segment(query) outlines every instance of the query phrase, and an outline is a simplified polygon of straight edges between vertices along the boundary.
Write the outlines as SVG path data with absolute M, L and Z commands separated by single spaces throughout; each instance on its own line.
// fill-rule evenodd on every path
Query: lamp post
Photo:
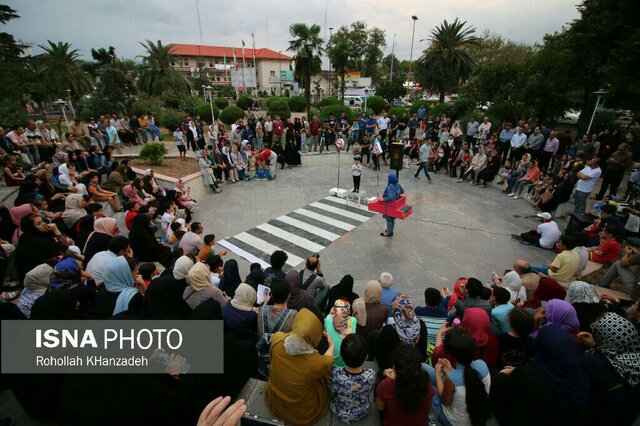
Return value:
M 391 57 L 390 71 L 389 82 L 392 82 L 393 73 L 394 57 L 394 52 L 396 41 L 395 43 L 396 33 L 394 33 L 393 36 L 392 48 Z
M 408 73 L 407 90 L 407 95 L 409 95 L 409 92 L 411 88 L 409 84 L 409 83 L 413 84 L 412 67 L 412 57 L 414 40 L 415 30 L 415 25 L 418 18 L 416 15 L 412 15 L 413 24 L 412 37 L 410 53 L 410 60 Z
M 329 96 L 331 96 L 332 92 L 332 66 L 330 56 L 329 58 Z M 328 45 L 330 49 L 331 42 L 333 26 L 329 28 L 330 34 L 328 44 Z
M 213 93 L 213 87 L 209 85 L 203 85 L 202 88 L 206 98 L 210 99 L 209 100 L 211 110 L 212 120 L 211 124 L 214 125 L 215 123 L 215 118 L 214 114 L 212 97 Z
M 66 104 L 66 101 L 65 101 L 60 98 L 58 100 L 54 102 L 54 104 L 59 106 L 60 107 L 67 127 L 67 131 L 69 131 L 69 124 L 64 108 Z
M 602 89 L 599 90 L 594 92 L 593 92 L 597 97 L 596 105 L 595 106 L 589 123 L 588 128 L 586 133 L 589 134 L 595 115 L 600 103 L 601 98 L 608 93 L 608 92 Z
M 368 116 L 367 111 L 367 104 L 369 89 L 367 88 L 364 89 L 365 95 L 365 99 L 364 111 Z
M 282 53 L 282 51 L 278 51 L 279 55 L 278 63 L 279 67 L 279 74 L 278 78 L 279 82 L 279 96 L 282 97 L 282 84 L 281 65 L 281 60 L 280 56 Z
M 75 109 L 72 103 L 71 97 L 70 95 L 71 91 L 70 89 L 66 89 L 65 91 L 67 94 L 67 101 L 71 111 L 74 119 L 76 119 L 76 116 Z

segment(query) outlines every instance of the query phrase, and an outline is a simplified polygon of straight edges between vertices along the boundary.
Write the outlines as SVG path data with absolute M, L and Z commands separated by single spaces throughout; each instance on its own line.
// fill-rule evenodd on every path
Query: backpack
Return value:
M 280 330 L 290 315 L 292 311 L 288 309 L 282 312 L 273 327 L 273 329 L 268 329 L 268 311 L 265 306 L 262 310 L 262 314 L 258 317 L 258 321 L 261 322 L 264 333 L 256 345 L 256 349 L 258 353 L 258 372 L 267 379 L 269 377 L 270 361 L 270 344 L 274 333 Z

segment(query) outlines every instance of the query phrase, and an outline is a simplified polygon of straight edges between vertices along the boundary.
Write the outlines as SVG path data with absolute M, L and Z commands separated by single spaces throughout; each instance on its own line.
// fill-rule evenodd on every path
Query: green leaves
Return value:
M 140 69 L 138 81 L 138 88 L 150 96 L 163 94 L 167 90 L 171 89 L 179 93 L 189 93 L 190 89 L 190 84 L 184 75 L 172 69 L 171 64 L 174 59 L 171 53 L 172 45 L 163 45 L 159 39 L 156 43 L 147 39 L 146 43 L 139 42 L 146 49 L 146 54 L 143 58 L 143 63 Z

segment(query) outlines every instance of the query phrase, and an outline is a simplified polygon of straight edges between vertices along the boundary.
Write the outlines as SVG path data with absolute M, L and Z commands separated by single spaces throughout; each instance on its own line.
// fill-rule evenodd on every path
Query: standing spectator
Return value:
M 419 174 L 421 170 L 424 170 L 425 175 L 429 183 L 432 183 L 428 170 L 429 161 L 430 153 L 429 145 L 431 140 L 429 138 L 427 144 L 422 140 L 418 140 L 419 147 L 419 154 L 420 164 L 414 176 L 417 179 L 419 179 Z
M 534 127 L 534 132 L 529 135 L 525 143 L 525 148 L 527 152 L 531 154 L 533 158 L 539 158 L 539 154 L 543 144 L 545 140 L 543 135 L 541 134 L 541 130 L 539 126 Z
M 467 124 L 466 135 L 466 141 L 470 146 L 474 146 L 476 141 L 476 138 L 478 134 L 480 124 L 476 121 L 476 117 L 472 116 Z
M 314 115 L 309 124 L 309 135 L 310 133 L 309 142 L 309 152 L 317 152 L 318 148 L 320 128 L 320 123 L 318 117 Z
M 512 137 L 510 142 L 511 148 L 510 159 L 514 165 L 516 160 L 520 158 L 527 152 L 524 146 L 528 136 L 524 133 L 524 126 L 519 126 L 516 133 Z
M 420 125 L 417 114 L 413 114 L 411 118 L 408 123 L 409 133 L 409 139 L 412 140 L 414 139 L 417 131 Z
M 492 124 L 489 120 L 488 117 L 484 117 L 483 122 L 479 125 L 478 130 L 478 140 L 486 140 L 489 136 L 491 134 L 491 130 Z
M 578 172 L 577 175 L 578 180 L 574 194 L 575 207 L 574 214 L 583 215 L 585 214 L 587 201 L 596 183 L 602 172 L 599 166 L 599 157 L 595 157 L 590 160 L 587 166 Z
M 386 139 L 391 119 L 387 116 L 387 112 L 385 110 L 382 115 L 377 121 L 378 132 L 380 136 L 383 145 L 383 149 L 385 148 L 386 144 Z
M 549 136 L 540 155 L 540 159 L 539 163 L 541 172 L 546 172 L 549 166 L 550 161 L 557 153 L 559 149 L 559 142 L 556 136 L 556 132 L 552 130 Z
M 505 163 L 508 158 L 508 154 L 510 147 L 511 140 L 514 134 L 514 132 L 511 127 L 511 123 L 507 122 L 504 129 L 500 132 L 499 139 L 499 146 L 502 156 L 502 163 Z
M 609 190 L 609 196 L 617 196 L 617 190 L 628 168 L 629 168 L 634 164 L 631 153 L 630 151 L 629 153 L 627 144 L 621 143 L 618 148 L 606 161 L 607 166 L 604 175 L 600 190 L 595 198 L 600 201 L 604 196 L 608 188 Z
M 275 121 L 274 121 L 272 126 L 273 130 L 273 144 L 282 144 L 282 138 L 284 131 L 284 123 L 279 115 L 276 115 Z

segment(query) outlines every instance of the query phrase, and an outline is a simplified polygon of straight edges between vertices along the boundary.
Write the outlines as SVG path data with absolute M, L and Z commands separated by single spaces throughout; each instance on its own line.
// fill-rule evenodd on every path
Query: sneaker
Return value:
M 517 194 L 514 192 L 508 194 L 509 197 L 512 197 Z
M 521 239 L 519 234 L 511 234 L 511 237 L 516 240 L 520 240 Z
M 431 179 L 429 179 L 428 182 L 430 184 L 432 184 L 433 183 Z
M 7 301 L 15 299 L 20 295 L 20 292 L 18 291 L 12 291 L 10 292 L 2 292 L 0 295 L 0 299 Z
M 418 180 L 420 180 L 420 177 L 419 176 L 415 176 L 414 174 L 414 178 Z
M 19 286 L 19 282 L 15 281 L 5 281 L 4 283 L 4 287 L 7 288 L 11 289 L 15 288 Z
M 515 195 L 514 194 L 513 199 L 519 199 L 520 198 L 519 195 Z
M 222 190 L 218 188 L 218 189 L 215 190 L 214 193 L 221 193 L 222 191 Z

